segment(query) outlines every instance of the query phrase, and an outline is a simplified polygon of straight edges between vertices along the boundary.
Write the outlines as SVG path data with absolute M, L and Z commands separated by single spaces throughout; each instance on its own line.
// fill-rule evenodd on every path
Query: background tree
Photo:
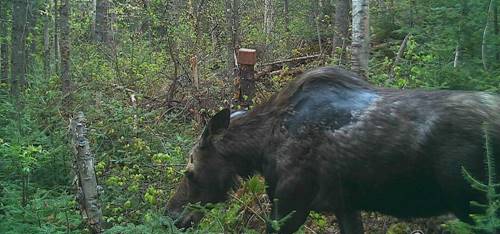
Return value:
M 26 36 L 28 32 L 26 27 L 27 21 L 27 1 L 23 0 L 13 0 L 12 27 L 11 35 L 12 47 L 12 53 L 11 58 L 12 62 L 11 77 L 11 94 L 16 97 L 19 96 L 19 91 L 20 87 L 24 86 L 26 82 L 26 63 L 25 58 Z
M 500 27 L 498 19 L 498 14 L 499 4 L 495 1 L 493 17 L 494 31 L 495 37 L 498 38 L 500 34 Z M 496 47 L 495 56 L 495 60 L 496 62 L 500 61 L 500 54 L 499 43 L 500 42 L 496 41 L 494 46 Z
M 8 79 L 9 66 L 8 45 L 8 29 L 7 25 L 9 8 L 10 8 L 10 1 L 3 1 L 0 5 L 0 62 L 1 60 L 0 67 L 0 83 L 7 83 Z
M 228 38 L 227 49 L 226 47 L 227 53 L 226 59 L 227 63 L 227 68 L 229 72 L 228 74 L 233 74 L 235 66 L 235 52 L 240 46 L 240 0 L 225 0 L 225 7 L 227 26 Z
M 52 6 L 51 0 L 46 0 L 45 5 L 42 12 L 43 18 L 43 58 L 44 76 L 47 80 L 51 73 L 51 36 L 50 31 L 52 19 L 51 8 L 51 4 Z
M 30 74 L 34 68 L 35 64 L 34 63 L 34 57 L 36 53 L 37 48 L 38 30 L 36 30 L 37 25 L 37 21 L 39 17 L 40 13 L 39 9 L 40 5 L 38 0 L 28 0 L 27 17 L 27 33 L 26 37 L 27 41 L 27 46 L 25 55 L 26 57 L 26 64 L 27 74 Z
M 284 4 L 283 9 L 283 14 L 285 31 L 288 32 L 289 32 L 290 29 L 289 28 L 290 21 L 289 10 L 289 0 L 284 0 L 283 3 Z
M 486 70 L 488 69 L 487 60 L 487 54 L 486 50 L 487 44 L 487 35 L 490 25 L 490 17 L 491 19 L 494 15 L 494 9 L 496 5 L 494 0 L 490 0 L 489 6 L 488 7 L 486 20 L 483 33 L 481 52 L 482 56 L 482 59 L 484 70 Z
M 60 19 L 59 26 L 61 34 L 60 44 L 61 46 L 61 69 L 62 91 L 64 97 L 63 102 L 64 100 L 66 106 L 70 106 L 71 82 L 70 57 L 70 5 L 69 0 L 62 0 L 59 10 L 60 14 Z
M 499 38 L 500 32 L 500 27 L 498 19 L 499 4 L 495 1 L 494 10 L 494 17 L 493 21 L 494 27 L 494 33 L 496 38 Z M 497 40 L 495 43 L 496 50 L 495 59 L 496 57 L 496 62 L 500 61 L 500 44 Z
M 95 21 L 95 30 L 96 41 L 99 42 L 103 43 L 106 45 L 110 45 L 112 42 L 112 36 L 110 10 L 111 4 L 110 0 L 96 0 L 96 9 L 95 14 L 96 12 Z
M 272 34 L 274 27 L 274 21 L 275 9 L 274 5 L 273 0 L 265 0 L 264 3 L 264 32 L 266 36 L 266 44 L 270 42 L 272 38 Z
M 322 15 L 323 1 L 321 0 L 315 0 L 317 1 L 313 1 L 312 12 L 312 14 L 314 18 L 314 26 L 316 34 L 317 41 L 319 50 L 319 53 L 322 54 L 323 52 L 323 46 L 321 34 L 321 25 Z
M 352 3 L 352 64 L 352 70 L 367 77 L 368 75 L 369 47 L 370 38 L 369 19 L 369 0 L 353 0 Z
M 59 10 L 58 12 L 59 6 L 59 0 L 53 0 L 53 8 L 52 6 L 53 12 L 53 23 L 54 27 L 53 38 L 53 46 L 54 62 L 55 72 L 60 75 L 60 50 L 59 31 L 60 31 L 59 24 Z
M 337 56 L 339 60 L 339 64 L 346 64 L 346 57 L 347 53 L 345 51 L 346 47 L 349 43 L 349 39 L 350 37 L 349 33 L 350 19 L 350 0 L 336 0 L 335 8 L 334 27 L 332 46 L 332 50 L 333 56 Z

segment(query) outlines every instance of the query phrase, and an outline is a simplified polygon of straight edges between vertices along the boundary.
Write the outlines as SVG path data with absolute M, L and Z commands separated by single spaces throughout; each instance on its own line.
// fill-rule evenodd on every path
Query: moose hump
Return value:
M 293 94 L 289 99 L 290 110 L 285 118 L 284 123 L 285 128 L 292 134 L 302 134 L 306 128 L 317 127 L 326 130 L 335 130 L 358 121 L 360 117 L 378 98 L 378 94 L 366 83 L 354 74 L 337 68 L 322 68 L 306 74 L 303 79 L 298 81 L 299 84 Z

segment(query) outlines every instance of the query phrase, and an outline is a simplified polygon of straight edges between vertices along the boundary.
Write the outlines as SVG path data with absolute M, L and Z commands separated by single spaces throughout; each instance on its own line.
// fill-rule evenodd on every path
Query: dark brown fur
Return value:
M 278 232 L 291 234 L 301 226 L 311 210 L 333 212 L 337 216 L 342 233 L 363 233 L 359 210 L 377 211 L 397 217 L 427 217 L 451 212 L 464 221 L 469 221 L 469 201 L 484 199 L 481 195 L 473 191 L 463 178 L 461 171 L 462 166 L 479 178 L 484 179 L 484 139 L 482 129 L 484 123 L 489 125 L 494 151 L 498 151 L 500 136 L 500 97 L 480 92 L 404 90 L 382 89 L 371 86 L 354 74 L 338 68 L 320 68 L 309 72 L 292 83 L 266 103 L 250 111 L 246 114 L 230 120 L 229 111 L 224 109 L 210 120 L 197 145 L 193 148 L 186 174 L 167 207 L 169 214 L 178 219 L 179 226 L 187 226 L 200 220 L 202 216 L 195 212 L 180 213 L 187 203 L 225 201 L 227 191 L 232 187 L 237 176 L 246 177 L 255 173 L 263 174 L 268 187 L 267 192 L 270 199 L 279 201 L 273 206 L 272 218 L 280 219 L 293 211 L 293 215 Z

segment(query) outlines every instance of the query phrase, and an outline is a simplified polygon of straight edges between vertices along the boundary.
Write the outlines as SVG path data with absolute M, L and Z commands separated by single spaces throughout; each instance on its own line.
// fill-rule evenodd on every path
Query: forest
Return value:
M 322 66 L 340 66 L 358 73 L 375 86 L 398 89 L 457 90 L 500 92 L 500 30 L 498 1 L 456 0 L 248 0 L 0 0 L 0 233 L 264 233 L 271 203 L 265 195 L 266 184 L 258 174 L 242 182 L 241 186 L 230 193 L 228 202 L 206 205 L 195 204 L 191 209 L 198 209 L 206 215 L 197 226 L 184 230 L 176 228 L 172 219 L 165 214 L 166 206 L 183 174 L 189 152 L 210 117 L 223 108 L 250 109 L 264 102 L 305 71 Z M 462 233 L 494 233 L 500 226 L 498 196 L 493 189 L 488 190 L 492 200 L 484 214 L 476 214 L 476 225 L 462 223 L 452 216 L 423 219 L 399 219 L 373 212 L 362 213 L 366 233 L 392 233 Z M 297 233 L 340 233 L 333 215 L 313 212 Z M 82 203 L 82 183 L 77 175 L 94 170 L 91 189 L 97 199 L 90 202 L 96 206 L 89 208 Z M 244 53 L 251 54 L 250 62 L 241 62 Z

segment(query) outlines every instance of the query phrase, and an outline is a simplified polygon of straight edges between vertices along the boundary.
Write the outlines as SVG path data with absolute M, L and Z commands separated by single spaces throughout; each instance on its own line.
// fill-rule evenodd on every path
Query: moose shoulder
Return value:
M 177 219 L 178 226 L 186 227 L 201 220 L 201 214 L 182 209 L 188 203 L 220 202 L 226 200 L 227 192 L 233 187 L 238 176 L 246 177 L 255 173 L 261 173 L 265 178 L 269 199 L 279 201 L 273 204 L 272 219 L 280 219 L 293 212 L 291 216 L 277 232 L 268 226 L 268 232 L 293 233 L 303 224 L 310 210 L 333 212 L 337 217 L 342 233 L 363 233 L 360 210 L 376 211 L 397 217 L 428 217 L 451 212 L 463 221 L 469 221 L 469 201 L 474 200 L 482 201 L 484 197 L 472 189 L 463 178 L 460 168 L 464 167 L 476 177 L 484 180 L 484 139 L 482 129 L 483 124 L 488 124 L 496 158 L 499 162 L 500 122 L 500 97 L 482 92 L 405 90 L 383 89 L 371 86 L 354 74 L 338 68 L 320 68 L 309 72 L 296 80 L 266 103 L 244 114 L 238 114 L 231 118 L 228 110 L 221 111 L 210 120 L 199 140 L 190 153 L 185 175 L 167 207 L 168 214 Z

